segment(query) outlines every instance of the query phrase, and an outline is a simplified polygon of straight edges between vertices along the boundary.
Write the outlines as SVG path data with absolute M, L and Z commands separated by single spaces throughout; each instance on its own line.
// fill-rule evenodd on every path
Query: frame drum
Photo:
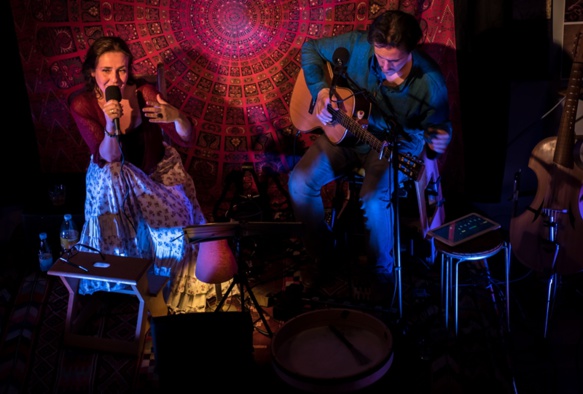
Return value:
M 307 391 L 321 393 L 346 393 L 364 388 L 380 379 L 390 368 L 393 358 L 392 335 L 385 324 L 371 315 L 353 310 L 338 308 L 332 308 L 303 313 L 291 319 L 282 326 L 274 336 L 271 349 L 274 368 L 278 376 L 285 382 L 297 388 Z

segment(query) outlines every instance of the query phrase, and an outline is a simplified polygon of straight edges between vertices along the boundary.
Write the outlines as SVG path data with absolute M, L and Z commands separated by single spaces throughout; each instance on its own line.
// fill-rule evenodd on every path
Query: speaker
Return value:
M 252 381 L 252 375 L 256 369 L 253 354 L 253 325 L 250 312 L 216 312 L 192 313 L 153 317 L 151 321 L 151 330 L 156 369 L 161 389 L 180 390 L 185 387 L 190 387 L 194 384 L 207 384 L 214 388 L 240 388 Z

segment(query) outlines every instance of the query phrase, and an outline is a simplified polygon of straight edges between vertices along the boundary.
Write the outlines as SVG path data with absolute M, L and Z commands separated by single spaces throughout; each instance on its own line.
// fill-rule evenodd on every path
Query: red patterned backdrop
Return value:
M 81 63 L 89 45 L 101 35 L 119 35 L 129 43 L 135 58 L 135 74 L 155 75 L 157 63 L 164 63 L 168 100 L 190 115 L 196 123 L 196 144 L 188 150 L 181 149 L 185 164 L 195 181 L 200 202 L 208 213 L 222 191 L 226 175 L 246 162 L 252 163 L 260 178 L 268 169 L 282 177 L 283 185 L 287 173 L 310 142 L 311 135 L 305 134 L 297 138 L 288 113 L 290 98 L 300 66 L 300 47 L 306 39 L 334 35 L 357 29 L 364 29 L 382 10 L 399 8 L 417 15 L 423 21 L 426 49 L 440 64 L 446 76 L 450 92 L 455 138 L 449 153 L 460 151 L 459 104 L 453 0 L 362 0 L 129 0 L 125 1 L 71 0 L 11 0 L 17 38 L 37 139 L 42 171 L 46 173 L 83 173 L 88 163 L 89 153 L 67 109 L 67 100 L 70 94 L 82 86 Z M 459 181 L 462 166 L 456 165 L 447 170 Z

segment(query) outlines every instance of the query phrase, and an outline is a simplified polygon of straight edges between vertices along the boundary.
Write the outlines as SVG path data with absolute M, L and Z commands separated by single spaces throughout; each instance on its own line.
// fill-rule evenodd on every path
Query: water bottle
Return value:
M 79 239 L 79 232 L 72 218 L 72 214 L 65 214 L 63 222 L 61 226 L 60 233 L 60 242 L 62 251 L 71 249 L 74 245 L 78 243 Z
M 43 232 L 39 234 L 40 242 L 39 250 L 38 254 L 39 258 L 39 262 L 41 271 L 45 272 L 49 270 L 53 264 L 53 257 L 52 252 L 47 239 L 47 233 Z

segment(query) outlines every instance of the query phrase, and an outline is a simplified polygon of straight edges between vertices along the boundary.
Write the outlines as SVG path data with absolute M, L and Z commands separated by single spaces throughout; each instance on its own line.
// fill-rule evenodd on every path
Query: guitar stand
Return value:
M 557 235 L 557 219 L 558 215 L 567 213 L 566 210 L 543 209 L 543 214 L 548 218 L 545 222 L 545 224 L 548 228 L 548 240 L 546 240 L 554 249 L 553 258 L 550 276 L 547 285 L 547 295 L 544 328 L 543 337 L 547 339 L 549 321 L 553 308 L 553 306 L 556 296 L 560 278 L 556 265 L 560 246 L 556 241 Z
M 239 285 L 242 312 L 245 311 L 245 290 L 248 294 L 259 315 L 259 320 L 262 321 L 266 328 L 266 333 L 256 328 L 262 334 L 272 337 L 273 333 L 255 296 L 252 291 L 246 276 L 241 254 L 241 237 L 263 234 L 269 231 L 270 235 L 297 233 L 301 232 L 302 222 L 242 222 L 232 221 L 224 223 L 208 223 L 200 225 L 188 226 L 183 229 L 184 235 L 189 242 L 201 242 L 219 239 L 234 237 L 235 245 L 235 256 L 237 263 L 237 272 L 233 277 L 232 281 L 224 295 L 219 296 L 217 291 L 217 299 L 220 299 L 215 312 L 220 311 L 227 297 L 233 289 L 235 285 Z
M 246 290 L 259 315 L 259 319 L 254 321 L 253 322 L 253 326 L 259 320 L 261 320 L 265 327 L 265 332 L 254 327 L 259 333 L 272 337 L 273 333 L 253 292 L 247 278 L 243 264 L 240 251 L 240 245 L 241 241 L 239 236 L 235 236 L 235 255 L 237 262 L 238 268 L 237 272 L 234 276 L 230 285 L 221 299 L 215 310 L 215 313 L 221 311 L 225 301 L 233 289 L 235 285 L 239 285 L 239 293 L 242 313 L 246 311 L 245 300 L 245 290 Z
M 547 339 L 549 321 L 553 308 L 555 299 L 557 294 L 557 289 L 559 284 L 560 276 L 557 272 L 551 273 L 547 283 L 547 294 L 545 316 L 544 329 L 543 334 L 543 338 Z M 556 245 L 556 251 L 554 257 L 555 261 L 558 254 L 559 247 L 560 246 Z

